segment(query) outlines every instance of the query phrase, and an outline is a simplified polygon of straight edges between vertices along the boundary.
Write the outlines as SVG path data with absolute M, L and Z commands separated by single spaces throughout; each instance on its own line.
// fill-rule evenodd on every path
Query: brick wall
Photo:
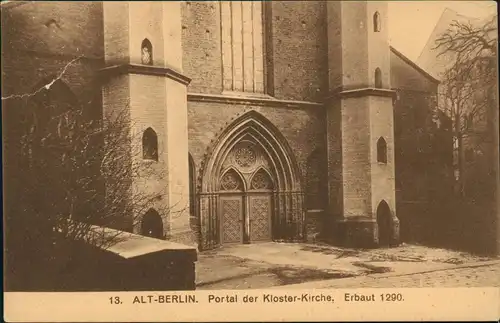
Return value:
M 371 169 L 370 156 L 371 152 L 370 141 L 370 130 L 369 97 L 362 97 L 360 98 L 352 98 L 342 101 L 342 138 L 343 160 L 342 166 L 344 187 L 343 186 L 344 204 L 344 216 L 368 216 L 371 212 Z
M 157 210 L 162 218 L 164 229 L 168 229 L 170 220 L 166 211 L 169 204 L 169 197 L 167 193 L 169 189 L 168 172 L 168 149 L 166 127 L 166 87 L 164 77 L 142 75 L 128 75 L 130 86 L 130 107 L 132 146 L 128 148 L 132 151 L 132 157 L 135 167 L 146 167 L 147 171 L 141 177 L 136 179 L 135 185 L 143 194 L 147 194 L 151 198 L 157 194 L 159 195 L 151 206 Z M 155 131 L 158 139 L 158 161 L 147 160 L 143 160 L 142 151 L 142 136 L 145 130 L 150 127 Z M 141 218 L 143 214 L 136 214 L 137 219 Z M 148 210 L 142 210 L 143 213 Z
M 222 87 L 222 68 L 220 34 L 220 11 L 219 4 L 214 1 L 189 1 L 181 3 L 182 25 L 182 42 L 183 70 L 186 76 L 193 78 L 188 88 L 189 92 L 210 93 L 221 93 Z
M 76 96 L 80 104 L 91 110 L 91 114 L 99 117 L 101 110 L 101 90 L 95 76 L 95 71 L 103 66 L 103 29 L 101 15 L 102 8 L 99 2 L 58 3 L 52 2 L 26 3 L 19 6 L 2 10 L 2 96 L 30 94 L 37 90 L 43 80 L 49 77 L 56 77 L 64 70 L 61 79 Z M 21 171 L 18 158 L 20 129 L 19 124 L 21 111 L 28 106 L 28 100 L 13 98 L 2 101 L 3 136 L 4 144 L 4 171 L 6 184 L 9 189 L 5 191 L 5 204 L 7 210 L 16 207 L 14 187 L 15 189 L 16 175 Z
M 403 58 L 402 58 L 400 53 L 392 49 L 390 54 L 391 72 L 391 84 L 392 88 L 436 93 L 438 84 L 437 81 L 432 79 L 432 77 L 425 75 L 425 73 L 412 66 Z
M 450 120 L 443 116 L 441 120 L 441 128 L 437 129 L 436 125 L 432 120 L 433 109 L 436 108 L 438 83 L 425 73 L 410 63 L 399 53 L 393 49 L 391 53 L 391 62 L 392 72 L 391 77 L 392 87 L 399 93 L 394 105 L 395 135 L 396 190 L 397 202 L 396 208 L 401 225 L 401 237 L 403 241 L 433 242 L 433 235 L 438 235 L 443 216 L 450 211 L 446 207 L 452 192 L 452 141 Z
M 370 140 L 371 146 L 371 156 L 370 161 L 371 165 L 372 207 L 373 214 L 376 214 L 379 203 L 383 200 L 387 203 L 392 211 L 395 212 L 395 185 L 394 181 L 395 177 L 394 148 L 393 113 L 392 97 L 370 97 L 370 108 L 371 136 Z M 387 163 L 378 162 L 377 157 L 377 143 L 379 138 L 383 138 L 387 145 Z
M 391 98 L 366 95 L 362 93 L 358 96 L 335 98 L 328 104 L 327 124 L 329 171 L 330 221 L 329 225 L 333 234 L 329 237 L 344 243 L 357 243 L 372 245 L 376 238 L 376 226 L 372 221 L 379 202 L 384 199 L 394 210 L 393 158 L 392 125 L 392 105 Z M 381 71 L 382 88 L 390 89 L 390 74 L 389 47 L 387 43 L 387 7 L 386 3 L 370 2 L 328 2 L 328 49 L 329 89 L 331 96 L 340 91 L 361 89 L 375 86 L 375 71 L 378 67 Z M 377 139 L 382 136 L 387 142 L 388 163 L 381 165 L 377 162 Z M 376 11 L 378 12 L 383 27 L 375 33 L 373 18 Z M 339 221 L 343 216 L 348 223 Z
M 78 99 L 80 104 L 88 105 L 90 109 L 95 109 L 98 115 L 100 108 L 100 85 L 96 80 L 95 71 L 103 66 L 103 39 L 102 8 L 100 3 L 96 2 L 61 3 L 44 2 L 40 3 L 27 3 L 8 10 L 2 10 L 2 43 L 3 47 L 2 58 L 2 96 L 25 94 L 33 92 L 44 78 L 57 76 L 64 70 L 61 80 L 65 82 Z M 15 99 L 3 101 L 7 127 L 14 125 L 16 119 L 15 112 L 7 108 L 18 106 L 24 102 Z
M 321 108 L 292 109 L 281 107 L 263 107 L 233 104 L 210 103 L 196 102 L 188 102 L 189 149 L 194 161 L 198 175 L 201 161 L 205 158 L 205 153 L 212 141 L 217 139 L 220 134 L 235 118 L 249 110 L 256 110 L 273 123 L 283 135 L 288 142 L 292 150 L 303 176 L 305 172 L 307 159 L 312 151 L 318 147 L 324 145 L 324 114 Z
M 328 61 L 326 7 L 326 3 L 322 1 L 298 1 L 288 2 L 277 1 L 267 3 L 271 8 L 267 12 L 271 15 L 265 18 L 270 20 L 271 28 L 268 32 L 266 41 L 272 43 L 273 51 L 272 56 L 266 59 L 272 62 L 272 69 L 268 69 L 274 74 L 274 97 L 282 99 L 287 99 L 319 101 L 326 95 L 328 84 L 328 71 L 327 67 Z
M 342 122 L 342 114 L 341 101 L 337 101 L 330 103 L 330 105 L 327 109 L 327 142 L 328 164 L 328 177 L 329 187 L 328 191 L 329 197 L 329 210 L 332 214 L 328 217 L 339 217 L 343 215 L 343 173 L 342 168 L 343 164 L 342 147 L 342 130 L 341 126 Z
M 339 23 L 335 24 L 337 28 L 336 33 L 340 33 L 342 46 L 336 48 L 337 52 L 335 54 L 336 57 L 342 57 L 341 66 L 341 75 L 332 75 L 329 80 L 333 81 L 332 78 L 341 78 L 341 85 L 345 88 L 363 88 L 368 86 L 371 74 L 369 70 L 369 61 L 368 40 L 369 26 L 367 20 L 367 8 L 365 3 L 361 2 L 352 3 L 348 2 L 342 2 L 333 10 L 340 10 L 341 14 Z
M 285 99 L 319 101 L 325 94 L 327 89 L 327 77 L 328 71 L 325 67 L 327 63 L 326 20 L 326 4 L 321 1 L 284 2 L 265 3 L 267 31 L 264 36 L 269 45 L 266 61 L 267 73 L 271 73 L 274 86 L 268 93 L 273 93 L 276 98 Z M 189 88 L 189 92 L 211 93 L 222 93 L 222 75 L 220 13 L 219 3 L 212 1 L 203 2 L 182 2 L 182 33 L 183 69 L 186 75 L 193 78 Z
M 395 50 L 391 51 L 392 86 L 398 93 L 398 98 L 395 102 L 394 110 L 395 126 L 395 137 L 396 181 L 399 197 L 404 200 L 427 200 L 432 195 L 431 191 L 447 191 L 452 169 L 451 161 L 451 137 L 449 120 L 443 119 L 440 131 L 432 121 L 433 110 L 436 106 L 436 100 L 438 83 L 430 77 L 410 64 Z
M 388 3 L 385 1 L 367 1 L 366 4 L 367 8 L 366 17 L 366 27 L 368 35 L 367 50 L 368 54 L 368 84 L 372 87 L 376 87 L 375 82 L 375 71 L 378 67 L 381 72 L 381 84 L 383 88 L 390 88 L 390 80 L 392 72 L 390 61 L 389 34 L 389 16 Z M 374 31 L 374 17 L 376 13 L 378 13 L 379 21 L 379 31 Z
M 74 56 L 83 55 L 88 58 L 102 57 L 103 43 L 102 2 L 29 2 L 20 6 L 6 10 L 2 10 L 2 24 L 9 28 L 2 28 L 3 41 L 8 45 L 3 50 L 25 50 L 39 53 Z
M 130 62 L 130 46 L 129 23 L 129 2 L 116 2 L 112 4 L 106 3 L 103 7 L 102 19 L 106 20 L 106 24 L 103 23 L 103 29 L 105 48 L 104 52 L 106 60 L 110 65 L 116 63 L 126 63 Z

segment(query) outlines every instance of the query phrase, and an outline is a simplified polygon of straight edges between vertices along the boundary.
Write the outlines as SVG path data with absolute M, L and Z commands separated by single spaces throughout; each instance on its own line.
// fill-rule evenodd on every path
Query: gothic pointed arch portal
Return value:
M 303 194 L 297 166 L 291 150 L 283 136 L 270 121 L 255 111 L 251 111 L 238 118 L 223 131 L 211 148 L 202 172 L 200 187 L 201 247 L 207 249 L 230 243 L 248 243 L 275 240 L 295 241 L 303 239 L 304 226 Z

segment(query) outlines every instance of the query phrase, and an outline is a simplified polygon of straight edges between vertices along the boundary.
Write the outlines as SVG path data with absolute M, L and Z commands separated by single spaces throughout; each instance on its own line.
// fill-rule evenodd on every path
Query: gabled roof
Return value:
M 394 48 L 395 47 L 390 46 L 390 49 L 392 53 L 393 53 L 401 59 L 406 63 L 412 67 L 417 71 L 434 83 L 440 83 L 440 81 L 431 75 L 403 54 Z
M 435 40 L 448 29 L 450 25 L 453 21 L 457 21 L 460 23 L 465 23 L 470 22 L 472 23 L 481 21 L 477 18 L 469 17 L 462 15 L 455 11 L 449 8 L 445 8 L 442 13 L 428 39 L 417 60 L 419 64 L 423 55 L 434 47 Z
M 418 65 L 427 70 L 434 77 L 439 77 L 443 71 L 447 68 L 449 62 L 453 61 L 448 55 L 438 56 L 438 52 L 435 48 L 435 42 L 441 35 L 447 31 L 450 26 L 450 24 L 456 21 L 460 23 L 470 23 L 473 25 L 477 25 L 483 22 L 485 20 L 483 19 L 465 16 L 460 14 L 452 9 L 446 8 L 439 19 L 429 37 L 425 45 L 416 61 Z

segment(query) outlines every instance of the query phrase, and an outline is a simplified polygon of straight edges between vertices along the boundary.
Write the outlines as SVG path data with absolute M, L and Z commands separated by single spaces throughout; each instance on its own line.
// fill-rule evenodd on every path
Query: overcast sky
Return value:
M 418 57 L 433 29 L 445 8 L 449 8 L 465 16 L 472 17 L 484 17 L 496 12 L 496 2 L 492 1 L 436 1 L 426 0 L 424 1 L 389 1 L 389 36 L 391 45 L 411 59 L 415 61 Z

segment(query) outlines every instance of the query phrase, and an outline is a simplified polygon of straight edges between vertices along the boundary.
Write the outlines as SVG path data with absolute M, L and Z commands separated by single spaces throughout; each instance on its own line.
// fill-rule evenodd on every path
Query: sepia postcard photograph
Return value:
M 499 110 L 497 4 L 493 1 L 321 1 L 1 1 L 1 85 L 3 184 L 4 320 L 11 322 L 96 322 L 381 320 L 499 320 L 500 314 Z

